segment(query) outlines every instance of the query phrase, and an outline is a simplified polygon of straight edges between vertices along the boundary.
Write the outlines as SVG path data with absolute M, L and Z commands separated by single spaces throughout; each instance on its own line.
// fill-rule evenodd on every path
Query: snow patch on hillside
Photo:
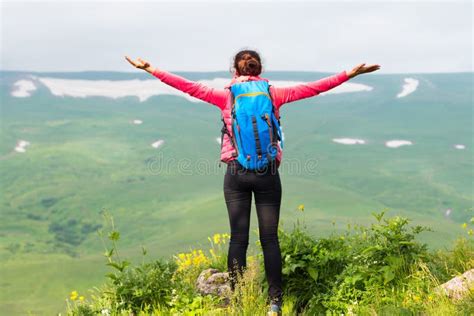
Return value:
M 332 140 L 337 143 L 349 145 L 360 144 L 365 144 L 365 140 L 361 139 L 347 138 L 333 138 Z
M 154 142 L 150 145 L 153 146 L 151 147 L 158 148 L 164 144 L 164 140 L 158 140 Z
M 157 79 L 137 80 L 139 79 L 128 80 L 92 80 L 70 79 L 64 79 L 48 77 L 38 77 L 37 79 L 49 89 L 53 95 L 62 97 L 66 96 L 86 98 L 84 97 L 100 96 L 112 98 L 117 98 L 129 96 L 137 96 L 140 102 L 145 101 L 152 96 L 163 95 L 174 95 L 183 97 L 192 102 L 203 102 L 164 83 Z M 374 88 L 363 84 L 346 82 L 320 95 L 365 91 L 370 91 Z M 199 80 L 197 82 L 212 88 L 223 89 L 231 80 L 227 78 L 215 78 L 211 80 Z M 270 83 L 280 87 L 302 84 L 307 82 L 295 81 L 271 81 Z
M 417 88 L 419 84 L 419 81 L 413 78 L 406 78 L 404 79 L 405 83 L 402 87 L 402 91 L 401 92 L 397 94 L 397 98 L 405 97 L 406 96 L 414 92 Z
M 385 146 L 392 148 L 397 148 L 403 146 L 410 145 L 414 144 L 411 141 L 407 140 L 392 140 L 385 142 Z
M 17 143 L 15 148 L 13 149 L 17 152 L 22 153 L 26 152 L 26 147 L 30 145 L 30 142 L 29 142 L 25 140 L 19 140 Z
M 27 97 L 31 96 L 31 92 L 36 90 L 37 88 L 33 82 L 29 80 L 17 80 L 13 85 L 13 90 L 11 91 L 11 95 L 15 97 Z

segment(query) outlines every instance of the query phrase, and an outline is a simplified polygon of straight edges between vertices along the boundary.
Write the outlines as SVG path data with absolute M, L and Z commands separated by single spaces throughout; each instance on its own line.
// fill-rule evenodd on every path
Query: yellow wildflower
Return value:
M 415 295 L 413 295 L 413 299 L 415 302 L 419 302 L 421 299 L 419 296 Z
M 467 223 L 463 223 L 462 226 L 463 229 L 467 228 Z
M 474 230 L 472 229 L 471 228 L 468 232 L 468 236 L 469 234 L 470 236 L 474 234 Z
M 201 265 L 210 263 L 210 259 L 207 258 L 202 249 L 194 249 L 187 253 L 180 253 L 178 256 L 176 261 L 178 265 L 178 271 L 185 270 L 192 266 L 201 266 Z M 210 253 L 213 253 L 212 249 Z
M 70 295 L 70 299 L 74 301 L 75 300 L 79 297 L 77 296 L 79 296 L 77 291 L 72 291 Z
M 303 212 L 304 210 L 304 204 L 300 204 L 298 207 L 298 210 Z
M 79 299 L 82 303 L 85 299 L 85 297 L 84 296 L 80 296 Z
M 219 234 L 214 234 L 213 238 L 214 240 L 215 245 L 216 244 L 219 244 L 220 242 L 221 235 Z

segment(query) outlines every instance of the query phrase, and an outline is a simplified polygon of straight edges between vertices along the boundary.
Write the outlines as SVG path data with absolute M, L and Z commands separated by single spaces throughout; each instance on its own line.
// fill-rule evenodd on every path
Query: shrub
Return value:
M 364 315 L 463 314 L 474 314 L 473 292 L 465 300 L 453 302 L 443 294 L 434 290 L 437 286 L 451 277 L 474 267 L 474 247 L 472 239 L 459 238 L 452 250 L 430 252 L 425 245 L 415 239 L 419 234 L 430 229 L 420 226 L 410 226 L 409 219 L 397 216 L 385 219 L 385 213 L 374 214 L 376 221 L 369 226 L 349 226 L 347 231 L 341 234 L 334 233 L 324 238 L 313 238 L 298 221 L 290 233 L 279 228 L 279 239 L 282 256 L 283 288 L 284 292 L 283 309 L 287 315 L 356 314 Z M 107 274 L 109 282 L 93 296 L 90 304 L 80 300 L 68 308 L 68 315 L 90 315 L 94 314 L 127 315 L 131 312 L 137 315 L 251 315 L 264 313 L 266 308 L 266 286 L 263 254 L 249 257 L 249 264 L 231 297 L 230 304 L 227 308 L 220 307 L 222 300 L 218 297 L 210 295 L 203 296 L 196 291 L 195 282 L 200 271 L 210 267 L 226 269 L 226 259 L 224 246 L 230 235 L 216 233 L 211 240 L 210 256 L 205 250 L 192 249 L 187 253 L 179 253 L 168 261 L 163 259 L 131 266 L 129 262 L 120 258 L 116 244 L 120 238 L 111 217 L 105 212 L 111 228 L 107 235 L 108 247 L 104 239 L 105 255 L 114 272 Z M 144 257 L 147 251 L 142 247 Z
M 315 240 L 303 230 L 298 222 L 293 231 L 288 233 L 280 229 L 279 236 L 283 265 L 282 270 L 284 286 L 286 293 L 296 298 L 295 307 L 299 309 L 308 304 L 312 300 L 314 304 L 319 304 L 323 298 L 322 294 L 328 292 L 336 280 L 338 275 L 342 272 L 348 260 L 347 246 L 345 240 L 337 237 Z
M 346 312 L 347 306 L 359 301 L 373 302 L 380 291 L 389 293 L 405 285 L 406 278 L 411 272 L 411 267 L 419 260 L 426 259 L 428 255 L 426 245 L 414 241 L 417 234 L 429 229 L 420 226 L 408 227 L 409 220 L 398 216 L 386 220 L 383 213 L 373 215 L 378 221 L 369 227 L 357 226 L 342 235 L 332 235 L 326 238 L 315 239 L 302 230 L 298 221 L 292 233 L 287 233 L 281 230 L 280 235 L 283 263 L 283 272 L 285 287 L 288 294 L 297 297 L 296 306 L 300 311 L 304 306 L 313 313 L 320 313 L 330 310 L 341 312 Z
M 137 312 L 141 310 L 146 306 L 156 308 L 162 305 L 166 305 L 171 299 L 172 290 L 174 285 L 171 279 L 177 267 L 175 263 L 171 261 L 165 261 L 160 259 L 150 263 L 144 263 L 136 267 L 130 267 L 125 269 L 114 275 L 109 275 L 112 280 L 112 287 L 113 295 L 120 304 L 121 309 L 125 308 Z

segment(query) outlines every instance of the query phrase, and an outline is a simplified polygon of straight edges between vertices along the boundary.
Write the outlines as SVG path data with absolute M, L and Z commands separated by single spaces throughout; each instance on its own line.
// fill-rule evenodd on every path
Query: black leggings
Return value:
M 273 164 L 264 171 L 250 171 L 243 168 L 238 162 L 234 160 L 228 164 L 224 180 L 224 194 L 229 216 L 231 232 L 227 264 L 232 287 L 234 291 L 237 273 L 241 274 L 246 266 L 246 254 L 249 242 L 250 215 L 252 198 L 252 192 L 254 193 L 259 229 L 260 242 L 263 250 L 265 271 L 268 284 L 268 297 L 271 301 L 281 304 L 282 300 L 282 260 L 278 237 L 278 228 L 282 191 L 278 168 Z

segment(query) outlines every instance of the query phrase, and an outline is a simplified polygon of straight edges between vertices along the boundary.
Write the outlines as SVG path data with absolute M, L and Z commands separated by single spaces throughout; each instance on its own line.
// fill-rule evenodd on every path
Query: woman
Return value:
M 246 254 L 249 242 L 249 232 L 252 191 L 254 194 L 259 226 L 259 236 L 264 255 L 264 263 L 266 276 L 269 287 L 268 296 L 270 303 L 270 314 L 280 315 L 283 296 L 282 289 L 282 261 L 277 232 L 278 227 L 282 192 L 280 178 L 278 171 L 282 156 L 281 146 L 277 146 L 277 156 L 275 162 L 275 168 L 267 168 L 267 172 L 250 171 L 242 167 L 235 158 L 235 149 L 228 134 L 224 134 L 221 146 L 221 161 L 227 163 L 227 169 L 224 179 L 224 195 L 228 211 L 231 233 L 227 261 L 232 290 L 234 290 L 238 274 L 241 274 L 246 266 Z M 234 83 L 252 80 L 268 80 L 260 76 L 262 69 L 261 57 L 255 50 L 242 50 L 235 55 L 232 70 L 234 75 L 230 83 L 223 89 L 215 89 L 154 67 L 139 57 L 135 62 L 127 56 L 124 56 L 134 67 L 145 70 L 163 82 L 192 96 L 216 106 L 221 110 L 222 118 L 227 129 L 232 135 L 230 109 L 231 110 L 231 95 L 229 87 Z M 275 110 L 276 117 L 279 117 L 280 107 L 284 104 L 314 96 L 329 90 L 358 75 L 375 71 L 381 67 L 377 64 L 366 66 L 363 62 L 352 69 L 316 81 L 288 87 L 278 87 L 270 86 L 270 92 Z

